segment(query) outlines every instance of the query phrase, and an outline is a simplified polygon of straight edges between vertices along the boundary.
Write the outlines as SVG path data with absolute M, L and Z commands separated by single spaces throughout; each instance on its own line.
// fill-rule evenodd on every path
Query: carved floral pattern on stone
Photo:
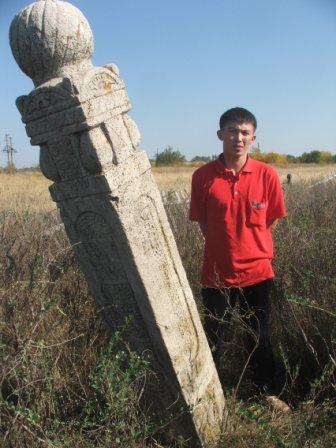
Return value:
M 62 139 L 57 142 L 53 143 L 48 146 L 49 152 L 55 164 L 60 175 L 62 180 L 69 180 L 77 177 L 81 177 L 83 173 L 81 167 L 75 148 L 75 144 L 76 138 L 67 137 Z
M 113 84 L 117 84 L 117 83 L 116 79 L 112 76 L 105 73 L 99 73 L 93 77 L 90 81 L 88 86 L 90 90 L 97 91 L 102 91 L 102 93 L 107 93 L 111 91 L 112 87 Z
M 110 169 L 112 165 L 117 163 L 116 156 L 113 147 L 106 137 L 106 129 L 104 133 L 103 127 L 99 126 L 82 133 L 80 139 L 79 150 L 82 164 L 86 170 L 93 174 L 99 174 L 106 170 Z
M 40 164 L 40 168 L 45 177 L 55 182 L 61 181 L 61 177 L 59 173 L 56 165 L 54 161 L 49 153 L 48 146 L 46 145 L 41 145 L 40 150 L 40 158 L 39 160 Z

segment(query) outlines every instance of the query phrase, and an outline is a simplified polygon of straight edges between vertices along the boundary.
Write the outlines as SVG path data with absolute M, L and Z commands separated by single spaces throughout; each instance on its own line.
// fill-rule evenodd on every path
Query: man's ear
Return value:
M 253 141 L 251 142 L 255 141 L 256 137 L 256 135 L 254 134 L 251 140 Z
M 219 140 L 223 141 L 224 137 L 223 133 L 223 129 L 222 131 L 221 129 L 217 131 L 217 135 Z

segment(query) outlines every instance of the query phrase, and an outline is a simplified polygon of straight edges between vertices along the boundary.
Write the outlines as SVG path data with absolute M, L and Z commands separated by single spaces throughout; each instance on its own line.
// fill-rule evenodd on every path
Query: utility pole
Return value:
M 5 137 L 5 142 L 6 142 L 3 152 L 7 153 L 7 172 L 12 173 L 13 173 L 15 168 L 14 165 L 13 154 L 17 152 L 13 147 L 12 142 L 12 137 L 8 134 L 6 134 Z

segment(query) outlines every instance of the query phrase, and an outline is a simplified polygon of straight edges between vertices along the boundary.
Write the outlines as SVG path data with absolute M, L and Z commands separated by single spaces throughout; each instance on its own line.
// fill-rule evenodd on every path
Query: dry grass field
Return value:
M 48 191 L 49 182 L 38 172 L 18 172 L 12 175 L 0 173 L 0 360 L 0 448 L 187 448 L 182 440 L 169 447 L 162 442 L 159 425 L 138 405 L 147 366 L 118 339 L 107 335 L 74 257 L 74 253 L 62 228 L 54 225 L 58 222 L 58 213 Z M 336 443 L 336 217 L 335 184 L 327 184 L 307 190 L 307 186 L 336 170 L 336 165 L 316 166 L 285 165 L 277 168 L 282 182 L 290 172 L 293 177 L 293 185 L 285 189 L 288 218 L 280 222 L 274 232 L 276 278 L 271 303 L 271 336 L 283 379 L 280 397 L 290 405 L 292 411 L 285 414 L 270 405 L 263 394 L 257 394 L 245 365 L 247 355 L 244 344 L 245 330 L 239 315 L 234 315 L 229 332 L 233 332 L 233 339 L 223 345 L 222 381 L 227 400 L 230 422 L 219 448 L 334 448 Z M 196 224 L 187 221 L 187 204 L 167 201 L 165 207 L 192 290 L 201 311 L 198 280 L 202 257 L 203 239 Z M 191 176 L 195 166 L 154 168 L 153 173 L 161 191 L 189 190 Z
M 186 166 L 168 167 L 154 167 L 153 170 L 154 175 L 160 190 L 190 190 L 190 183 L 192 174 L 195 169 L 197 169 L 197 165 L 184 165 Z M 315 164 L 303 165 L 305 164 L 289 164 L 287 165 L 283 165 L 275 166 L 279 174 L 281 182 L 284 182 L 288 173 L 292 173 L 292 179 L 294 183 L 302 182 L 312 183 L 321 178 L 336 170 L 336 164 L 321 165 Z
M 3 172 L 0 175 L 0 210 L 12 210 L 13 212 L 25 210 L 36 211 L 48 211 L 56 209 L 56 205 L 51 201 L 48 189 L 51 182 L 47 179 L 39 172 L 17 172 L 14 174 L 7 174 Z M 172 167 L 153 167 L 153 173 L 158 186 L 161 191 L 180 190 L 189 192 L 192 173 L 197 169 L 197 165 L 187 165 Z M 331 164 L 327 165 L 300 165 L 295 164 L 291 165 L 276 166 L 280 177 L 281 181 L 285 183 L 287 173 L 291 173 L 293 183 L 312 183 L 322 178 L 332 172 L 336 170 L 336 165 Z

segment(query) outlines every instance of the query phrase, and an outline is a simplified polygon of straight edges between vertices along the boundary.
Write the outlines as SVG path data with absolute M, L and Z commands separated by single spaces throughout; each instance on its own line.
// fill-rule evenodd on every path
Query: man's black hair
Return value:
M 246 109 L 240 107 L 236 107 L 228 110 L 221 115 L 219 123 L 220 129 L 223 130 L 225 126 L 229 123 L 234 123 L 239 124 L 244 123 L 248 123 L 252 124 L 255 130 L 257 127 L 257 121 L 254 115 Z

